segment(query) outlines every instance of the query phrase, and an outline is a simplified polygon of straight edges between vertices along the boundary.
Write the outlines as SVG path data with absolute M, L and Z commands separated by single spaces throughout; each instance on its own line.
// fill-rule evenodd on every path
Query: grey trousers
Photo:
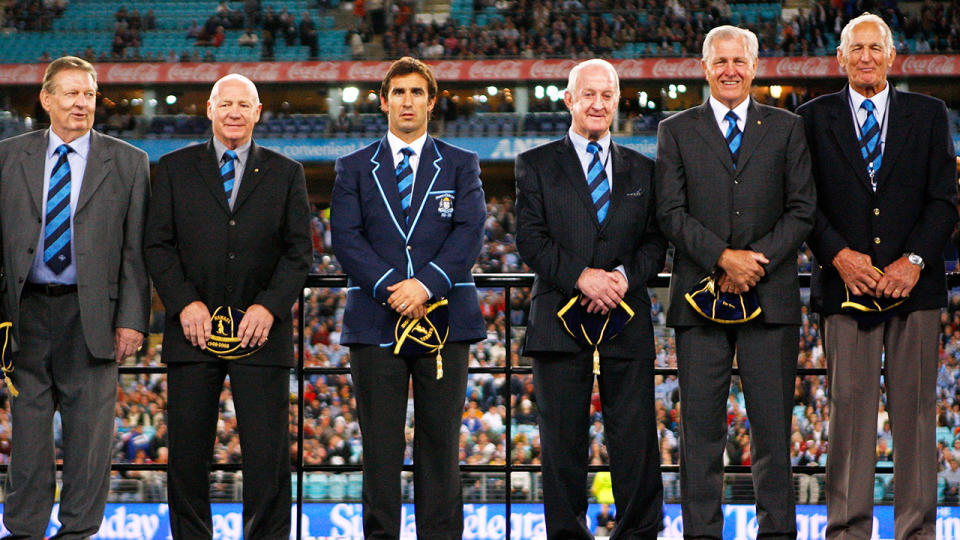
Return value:
M 859 328 L 855 319 L 845 314 L 830 315 L 825 318 L 824 331 L 831 413 L 828 461 L 826 467 L 826 494 L 828 513 L 827 539 L 866 539 L 872 536 L 873 504 L 881 362 L 885 357 L 887 406 L 893 435 L 895 494 L 895 536 L 897 540 L 935 538 L 937 483 L 936 419 L 936 380 L 938 365 L 939 310 L 924 310 L 896 316 L 867 330 Z
M 77 293 L 54 297 L 25 293 L 21 304 L 20 351 L 13 356 L 14 368 L 13 381 L 19 391 L 19 397 L 11 397 L 12 425 L 12 449 L 7 479 L 3 521 L 12 538 L 42 539 L 46 534 L 54 501 L 56 482 L 53 418 L 55 410 L 59 408 L 62 420 L 63 469 L 59 516 L 61 527 L 54 538 L 63 539 L 85 538 L 96 533 L 100 526 L 109 489 L 111 454 L 117 382 L 116 362 L 92 358 L 83 338 Z

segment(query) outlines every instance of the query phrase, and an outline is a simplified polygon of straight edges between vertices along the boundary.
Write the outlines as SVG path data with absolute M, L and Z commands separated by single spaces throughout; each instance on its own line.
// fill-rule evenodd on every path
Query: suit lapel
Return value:
M 613 174 L 614 180 L 612 184 L 610 207 L 607 217 L 602 228 L 604 229 L 611 223 L 612 219 L 625 196 L 628 190 L 632 188 L 632 176 L 627 162 L 620 147 L 611 141 L 610 148 L 613 165 Z
M 211 138 L 203 148 L 204 156 L 196 161 L 194 166 L 203 184 L 206 185 L 212 196 L 222 209 L 228 214 L 230 213 L 227 198 L 224 191 L 224 184 L 220 176 L 218 156 Z
M 846 85 L 841 92 L 834 94 L 835 97 L 831 113 L 833 120 L 829 123 L 828 130 L 834 138 L 835 142 L 848 164 L 861 182 L 867 189 L 871 189 L 870 182 L 867 172 L 865 163 L 861 154 L 858 138 L 853 125 L 854 120 L 850 107 L 848 93 L 849 89 Z
M 388 139 L 384 136 L 371 160 L 373 166 L 371 176 L 379 191 L 386 207 L 399 231 L 405 237 L 407 228 L 400 202 L 392 151 Z
M 910 140 L 910 131 L 913 125 L 909 118 L 913 112 L 906 107 L 898 106 L 898 94 L 891 85 L 890 90 L 890 100 L 888 104 L 887 115 L 888 126 L 886 136 L 882 138 L 884 142 L 881 165 L 877 179 L 878 191 L 883 190 L 887 184 L 893 167 L 902 151 L 906 141 Z
M 105 151 L 100 134 L 92 130 L 89 151 L 76 209 L 73 210 L 75 215 L 83 209 L 103 182 L 113 165 L 113 155 Z
M 21 162 L 23 180 L 38 215 L 43 215 L 44 211 L 42 207 L 43 203 L 43 192 L 46 156 L 45 154 L 48 144 L 48 131 L 43 131 L 39 145 L 26 145 L 25 153 L 29 156 Z
M 592 217 L 592 221 L 595 227 L 599 227 L 599 222 L 596 215 L 596 211 L 588 187 L 581 162 L 574 146 L 568 135 L 564 137 L 562 144 L 557 146 L 559 167 L 562 172 L 565 179 L 570 183 L 573 190 L 578 195 L 582 202 L 588 209 L 588 214 Z
M 744 123 L 744 129 L 742 137 L 742 143 L 739 155 L 736 169 L 738 175 L 742 172 L 749 161 L 753 153 L 765 137 L 768 127 L 763 121 L 765 115 L 751 98 L 748 108 L 748 113 Z
M 411 198 L 409 231 L 408 236 L 412 236 L 415 227 L 427 203 L 426 196 L 431 190 L 441 170 L 441 165 L 443 158 L 440 154 L 432 137 L 428 136 L 424 143 L 419 160 Z
M 735 173 L 730 152 L 723 135 L 717 123 L 708 99 L 699 108 L 695 127 L 697 132 L 704 141 L 704 145 L 717 159 L 726 169 L 731 174 Z
M 244 167 L 244 173 L 241 180 L 238 195 L 234 207 L 234 212 L 238 209 L 256 188 L 261 179 L 265 177 L 270 165 L 266 160 L 266 154 L 255 142 L 251 141 L 247 162 Z

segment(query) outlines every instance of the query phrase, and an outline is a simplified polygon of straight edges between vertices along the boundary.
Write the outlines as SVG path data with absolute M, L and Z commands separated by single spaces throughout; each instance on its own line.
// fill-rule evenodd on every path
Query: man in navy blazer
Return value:
M 412 376 L 416 425 L 413 454 L 417 532 L 420 538 L 460 539 L 463 526 L 462 501 L 458 463 L 459 429 L 465 393 L 469 344 L 486 337 L 471 269 L 482 246 L 485 204 L 477 155 L 428 136 L 428 118 L 436 102 L 437 84 L 429 66 L 407 56 L 392 63 L 380 89 L 381 109 L 388 114 L 389 132 L 384 138 L 336 161 L 336 178 L 331 201 L 331 227 L 334 252 L 350 279 L 340 344 L 351 347 L 351 367 L 363 440 L 363 473 L 364 537 L 399 538 L 401 511 L 400 477 L 405 446 L 404 429 L 409 385 Z M 409 357 L 394 354 L 396 324 L 400 316 L 422 317 L 431 301 L 445 298 L 449 304 L 449 334 L 442 352 L 442 373 L 434 354 Z

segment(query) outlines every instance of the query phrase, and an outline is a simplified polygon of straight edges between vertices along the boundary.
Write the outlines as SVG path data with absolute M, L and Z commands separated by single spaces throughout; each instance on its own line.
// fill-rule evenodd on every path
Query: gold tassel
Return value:
M 593 375 L 600 375 L 600 356 L 597 348 L 595 348 L 593 355 Z
M 5 383 L 7 387 L 8 391 L 12 397 L 17 397 L 19 394 L 18 390 L 15 387 L 10 377 L 5 377 Z
M 442 345 L 438 350 L 436 358 L 436 379 L 439 380 L 443 378 L 443 370 L 442 357 L 441 355 Z

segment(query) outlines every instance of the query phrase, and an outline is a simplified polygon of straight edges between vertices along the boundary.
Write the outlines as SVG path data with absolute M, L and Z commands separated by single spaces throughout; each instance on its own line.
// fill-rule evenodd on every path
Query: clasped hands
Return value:
M 596 268 L 585 268 L 577 280 L 576 286 L 583 296 L 580 304 L 587 306 L 587 312 L 605 314 L 610 310 L 616 308 L 623 299 L 628 289 L 628 283 L 626 278 L 619 270 L 607 271 Z
M 429 299 L 427 292 L 422 284 L 416 278 L 408 278 L 387 287 L 387 289 L 391 294 L 387 301 L 391 309 L 404 316 L 411 318 L 419 318 L 425 316 L 427 312 L 425 304 Z
M 832 264 L 852 294 L 899 299 L 908 297 L 920 276 L 921 270 L 918 266 L 913 264 L 904 256 L 897 259 L 885 267 L 882 274 L 875 269 L 869 255 L 846 248 L 842 248 L 832 260 Z
M 201 301 L 197 300 L 184 307 L 180 313 L 180 322 L 186 339 L 193 345 L 205 350 L 212 333 L 211 315 L 206 305 Z M 268 340 L 268 336 L 274 320 L 272 313 L 261 304 L 252 304 L 246 311 L 237 329 L 237 335 L 243 348 L 249 345 L 261 346 Z
M 757 284 L 765 275 L 765 269 L 763 265 L 771 262 L 762 253 L 750 250 L 738 250 L 725 248 L 716 264 L 722 272 L 719 277 L 716 284 L 721 292 L 728 293 L 741 294 L 746 292 Z

